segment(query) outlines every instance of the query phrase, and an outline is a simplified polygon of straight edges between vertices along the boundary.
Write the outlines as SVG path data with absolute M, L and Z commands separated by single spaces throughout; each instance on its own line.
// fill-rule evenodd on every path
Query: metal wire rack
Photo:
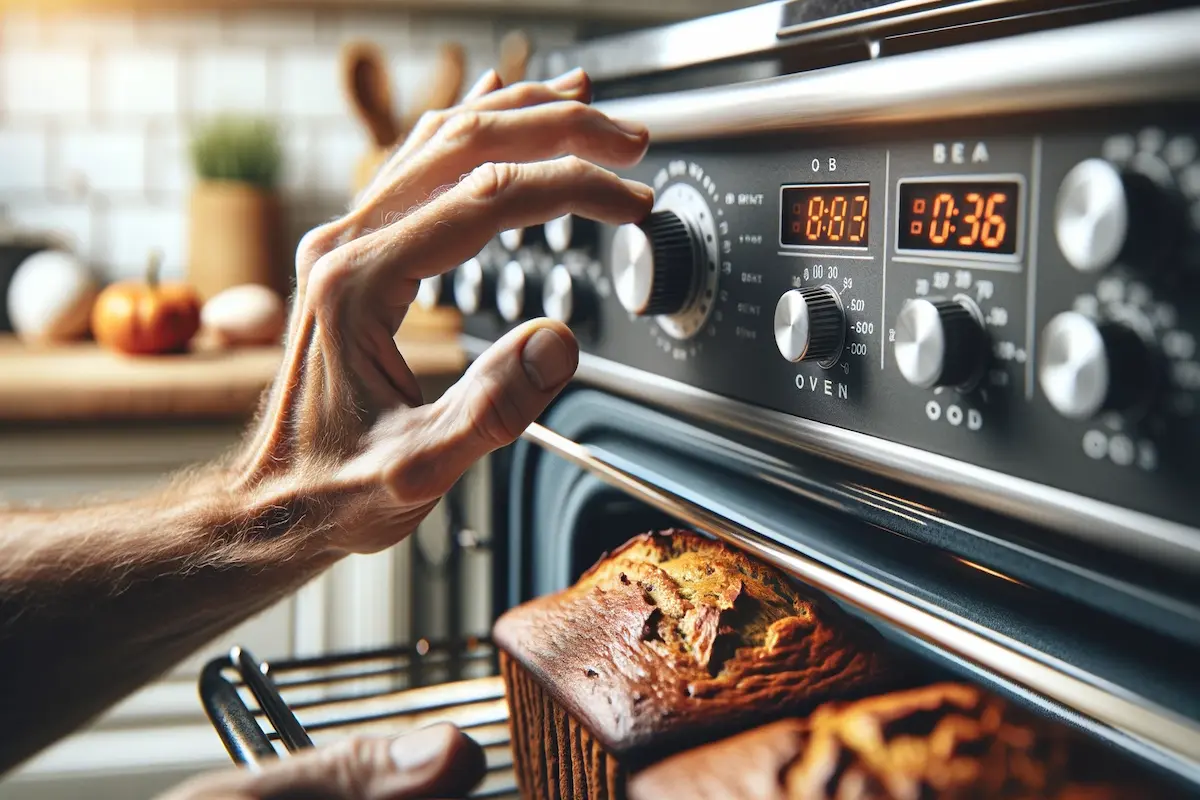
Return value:
M 414 644 L 378 650 L 267 663 L 260 661 L 240 646 L 209 662 L 200 673 L 199 690 L 204 709 L 234 762 L 254 766 L 281 757 L 277 742 L 289 753 L 338 740 L 350 735 L 396 735 L 437 722 L 452 722 L 483 747 L 487 762 L 487 776 L 470 796 L 476 798 L 518 798 L 511 751 L 507 704 L 493 646 L 485 640 L 433 643 L 423 639 Z

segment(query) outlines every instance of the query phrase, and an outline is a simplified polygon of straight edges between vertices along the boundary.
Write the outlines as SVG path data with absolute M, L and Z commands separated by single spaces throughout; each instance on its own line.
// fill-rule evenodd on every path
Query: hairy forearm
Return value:
M 84 723 L 235 624 L 272 604 L 330 564 L 337 556 L 323 544 L 329 526 L 331 502 L 264 485 L 251 490 L 230 489 L 229 473 L 216 468 L 190 475 L 159 492 L 139 500 L 61 511 L 24 510 L 0 511 L 0 713 L 7 730 L 0 738 L 0 772 Z

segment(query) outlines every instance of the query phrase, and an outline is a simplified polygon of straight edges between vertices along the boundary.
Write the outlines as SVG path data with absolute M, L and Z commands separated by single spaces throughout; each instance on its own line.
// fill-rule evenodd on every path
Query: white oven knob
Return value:
M 986 359 L 986 335 L 975 311 L 960 299 L 917 298 L 907 301 L 899 312 L 895 326 L 894 356 L 898 369 L 908 383 L 923 388 L 969 385 L 980 374 Z
M 492 282 L 492 277 L 489 271 L 485 269 L 478 258 L 472 258 L 458 267 L 454 274 L 454 298 L 459 311 L 465 315 L 472 315 L 484 310 L 484 305 L 491 297 L 490 286 Z
M 511 260 L 501 269 L 496 286 L 496 306 L 501 318 L 510 323 L 515 323 L 521 320 L 538 316 L 541 310 L 542 296 L 541 276 L 533 269 L 528 269 L 516 260 Z
M 1105 410 L 1127 410 L 1145 399 L 1155 388 L 1153 356 L 1144 341 L 1131 327 L 1111 322 L 1099 323 L 1077 312 L 1058 313 L 1046 326 L 1041 337 L 1038 376 L 1041 389 L 1052 406 L 1065 417 L 1080 420 L 1087 419 Z
M 1129 228 L 1129 212 L 1124 181 L 1116 168 L 1102 159 L 1092 158 L 1079 163 L 1066 175 L 1059 189 L 1055 212 L 1055 232 L 1059 247 L 1067 261 L 1080 272 L 1094 272 L 1113 264 L 1124 246 Z
M 583 321 L 590 314 L 591 296 L 586 284 L 576 280 L 565 264 L 557 264 L 550 271 L 544 284 L 543 293 L 543 309 L 546 316 L 566 324 Z
M 779 352 L 790 362 L 816 361 L 822 366 L 831 367 L 840 356 L 845 341 L 846 324 L 844 312 L 839 296 L 828 285 L 787 291 L 778 300 L 774 316 L 774 335 Z
M 622 225 L 615 234 L 612 247 L 612 280 L 618 300 L 627 311 L 640 316 L 672 314 L 684 310 L 695 292 L 702 261 L 702 250 L 688 224 L 673 211 L 653 211 L 643 223 Z
M 547 246 L 555 253 L 561 254 L 572 248 L 577 249 L 588 246 L 593 238 L 594 230 L 594 222 L 568 214 L 549 221 L 544 225 L 543 232 Z

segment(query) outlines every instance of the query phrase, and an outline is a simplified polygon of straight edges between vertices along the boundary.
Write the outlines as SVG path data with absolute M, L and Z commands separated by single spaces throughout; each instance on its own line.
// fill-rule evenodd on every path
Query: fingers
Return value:
M 163 800 L 200 800 L 234 797 L 243 800 L 280 800 L 297 797 L 319 797 L 341 800 L 414 800 L 431 797 L 463 797 L 480 781 L 486 769 L 484 754 L 479 745 L 451 725 L 439 724 L 390 739 L 354 738 L 330 747 L 306 752 L 271 765 L 256 774 L 234 771 L 203 777 L 166 796 Z
M 434 137 L 446 123 L 465 111 L 496 111 L 529 107 L 538 104 L 572 100 L 586 103 L 591 101 L 591 81 L 583 70 L 576 69 L 548 82 L 520 82 L 504 88 L 496 77 L 496 88 L 487 90 L 492 83 L 488 73 L 473 87 L 460 105 L 448 110 L 429 112 L 422 116 L 401 146 L 395 151 L 379 174 L 372 181 L 368 190 L 362 194 L 362 198 L 375 198 L 393 184 L 399 172 L 409 158 Z
M 398 413 L 390 444 L 390 455 L 382 472 L 383 483 L 403 507 L 418 506 L 444 494 L 471 465 L 489 453 L 516 440 L 529 424 L 537 419 L 574 374 L 578 364 L 578 344 L 569 329 L 560 323 L 537 319 L 517 328 L 492 345 L 442 397 L 430 405 Z
M 467 103 L 499 88 L 503 85 L 499 75 L 495 69 L 488 69 L 480 78 L 468 91 L 464 96 L 463 102 Z
M 440 187 L 451 185 L 484 162 L 497 161 L 525 163 L 546 160 L 569 154 L 608 166 L 630 166 L 642 159 L 649 142 L 648 130 L 640 124 L 612 119 L 593 107 L 574 101 L 559 101 L 501 111 L 469 110 L 457 114 L 442 126 L 437 135 L 394 174 L 388 184 L 375 187 L 373 201 L 362 205 L 360 213 L 370 219 L 364 225 L 374 229 L 423 202 Z

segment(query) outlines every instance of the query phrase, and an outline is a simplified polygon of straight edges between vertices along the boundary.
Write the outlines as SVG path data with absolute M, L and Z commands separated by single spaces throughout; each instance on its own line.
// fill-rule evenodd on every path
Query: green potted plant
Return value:
M 281 217 L 277 187 L 282 161 L 282 152 L 277 129 L 266 120 L 225 116 L 206 122 L 194 132 L 189 152 L 197 179 L 190 198 L 188 278 L 204 300 L 227 288 L 245 284 L 262 284 L 284 295 L 288 290 L 288 272 L 281 257 Z

